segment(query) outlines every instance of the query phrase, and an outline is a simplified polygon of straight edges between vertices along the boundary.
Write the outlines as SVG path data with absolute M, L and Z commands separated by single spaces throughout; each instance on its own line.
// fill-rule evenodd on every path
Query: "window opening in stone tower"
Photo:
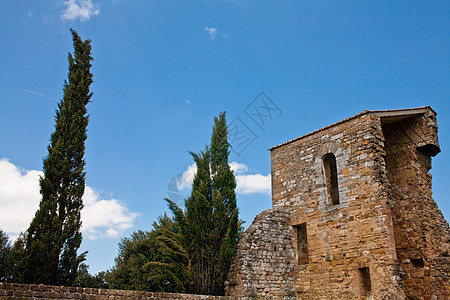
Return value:
M 414 267 L 419 268 L 423 268 L 424 266 L 424 260 L 421 258 L 417 259 L 410 259 L 410 260 Z
M 328 199 L 329 205 L 336 205 L 340 203 L 339 200 L 338 179 L 337 174 L 337 168 L 335 154 L 330 153 L 323 156 L 323 164 L 325 172 L 326 182 L 326 188 Z
M 295 232 L 296 230 L 297 240 L 298 264 L 300 265 L 309 263 L 308 254 L 308 247 L 307 234 L 306 223 L 303 223 L 298 225 L 294 226 Z
M 368 267 L 362 267 L 364 268 L 359 268 L 360 286 L 361 294 L 365 295 L 370 293 L 371 291 L 371 283 L 370 272 Z

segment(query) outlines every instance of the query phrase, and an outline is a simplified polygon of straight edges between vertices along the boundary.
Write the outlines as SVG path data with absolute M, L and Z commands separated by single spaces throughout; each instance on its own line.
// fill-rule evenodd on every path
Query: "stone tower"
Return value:
M 272 190 L 272 208 L 259 214 L 242 236 L 229 277 L 227 295 L 253 298 L 332 299 L 450 299 L 450 227 L 432 198 L 430 169 L 431 158 L 440 152 L 437 136 L 436 112 L 429 107 L 379 111 L 367 111 L 271 148 Z

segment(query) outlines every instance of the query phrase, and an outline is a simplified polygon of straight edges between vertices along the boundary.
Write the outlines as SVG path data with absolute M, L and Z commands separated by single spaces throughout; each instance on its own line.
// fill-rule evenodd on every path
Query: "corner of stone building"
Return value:
M 397 259 L 401 267 L 401 273 L 405 288 L 405 293 L 408 298 L 420 297 L 450 297 L 449 275 L 450 271 L 449 264 L 450 258 L 444 257 L 450 250 L 450 228 L 442 213 L 432 197 L 432 179 L 429 171 L 432 165 L 431 158 L 440 152 L 437 133 L 437 126 L 436 113 L 429 107 L 424 113 L 393 121 L 384 122 L 381 117 L 382 130 L 385 141 L 384 149 L 386 153 L 385 161 L 387 180 L 388 184 L 386 185 L 392 207 L 392 218 Z

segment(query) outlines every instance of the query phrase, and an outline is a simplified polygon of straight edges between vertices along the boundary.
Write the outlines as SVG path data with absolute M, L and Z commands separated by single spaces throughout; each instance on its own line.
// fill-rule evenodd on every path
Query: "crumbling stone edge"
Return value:
M 195 300 L 199 299 L 204 300 L 234 300 L 238 297 L 197 295 L 157 292 L 134 291 L 128 290 L 100 289 L 92 288 L 57 286 L 28 284 L 6 283 L 0 283 L 0 300 L 13 299 L 90 299 L 96 300 L 111 299 L 131 299 L 136 300 L 159 299 L 165 300 L 168 299 L 176 299 Z

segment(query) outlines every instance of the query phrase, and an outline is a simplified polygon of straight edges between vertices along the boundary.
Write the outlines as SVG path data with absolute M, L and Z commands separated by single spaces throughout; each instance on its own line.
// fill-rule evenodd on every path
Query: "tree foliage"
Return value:
M 115 266 L 107 273 L 107 280 L 111 288 L 167 292 L 186 292 L 186 285 L 189 281 L 188 275 L 186 267 L 188 263 L 188 257 L 181 243 L 180 229 L 178 224 L 165 214 L 153 223 L 152 231 L 137 231 L 132 234 L 130 238 L 123 238 L 119 245 L 119 252 L 118 256 L 115 260 Z
M 0 281 L 7 281 L 10 279 L 11 273 L 10 268 L 11 270 L 10 262 L 11 244 L 10 244 L 8 236 L 1 230 L 0 231 Z
M 236 184 L 235 177 L 228 163 L 228 159 L 230 152 L 230 146 L 227 140 L 228 131 L 225 112 L 222 112 L 219 117 L 215 117 L 211 141 L 211 146 L 198 153 L 191 153 L 197 167 L 197 172 L 194 178 L 191 196 L 185 202 L 185 207 L 184 211 L 168 198 L 169 207 L 180 225 L 184 245 L 189 257 L 191 267 L 190 271 L 193 275 L 194 282 L 189 291 L 193 293 L 219 295 L 224 294 L 224 285 L 236 248 L 240 226 L 235 191 Z
M 13 244 L 9 241 L 9 237 L 0 229 L 0 281 L 7 282 L 22 282 L 23 275 L 20 266 L 20 262 L 24 255 L 25 236 L 22 232 Z
M 108 288 L 108 284 L 106 280 L 106 272 L 102 271 L 95 275 L 91 275 L 89 272 L 89 266 L 84 263 L 80 263 L 77 273 L 77 277 L 73 284 L 73 285 L 78 287 L 97 288 L 104 288 L 102 289 Z
M 22 263 L 24 282 L 33 283 L 71 285 L 77 277 L 78 266 L 85 258 L 85 253 L 78 255 L 77 251 L 80 246 L 82 239 L 80 230 L 81 224 L 80 212 L 83 207 L 82 198 L 85 189 L 84 154 L 85 150 L 86 130 L 88 123 L 86 107 L 92 96 L 90 86 L 93 81 L 90 71 L 92 58 L 90 40 L 82 41 L 75 31 L 71 30 L 74 49 L 74 56 L 70 52 L 68 56 L 69 66 L 68 80 L 64 84 L 64 95 L 62 100 L 58 105 L 55 117 L 55 130 L 52 134 L 47 156 L 43 161 L 44 176 L 40 178 L 40 191 L 42 198 L 40 205 L 27 231 L 24 259 Z

